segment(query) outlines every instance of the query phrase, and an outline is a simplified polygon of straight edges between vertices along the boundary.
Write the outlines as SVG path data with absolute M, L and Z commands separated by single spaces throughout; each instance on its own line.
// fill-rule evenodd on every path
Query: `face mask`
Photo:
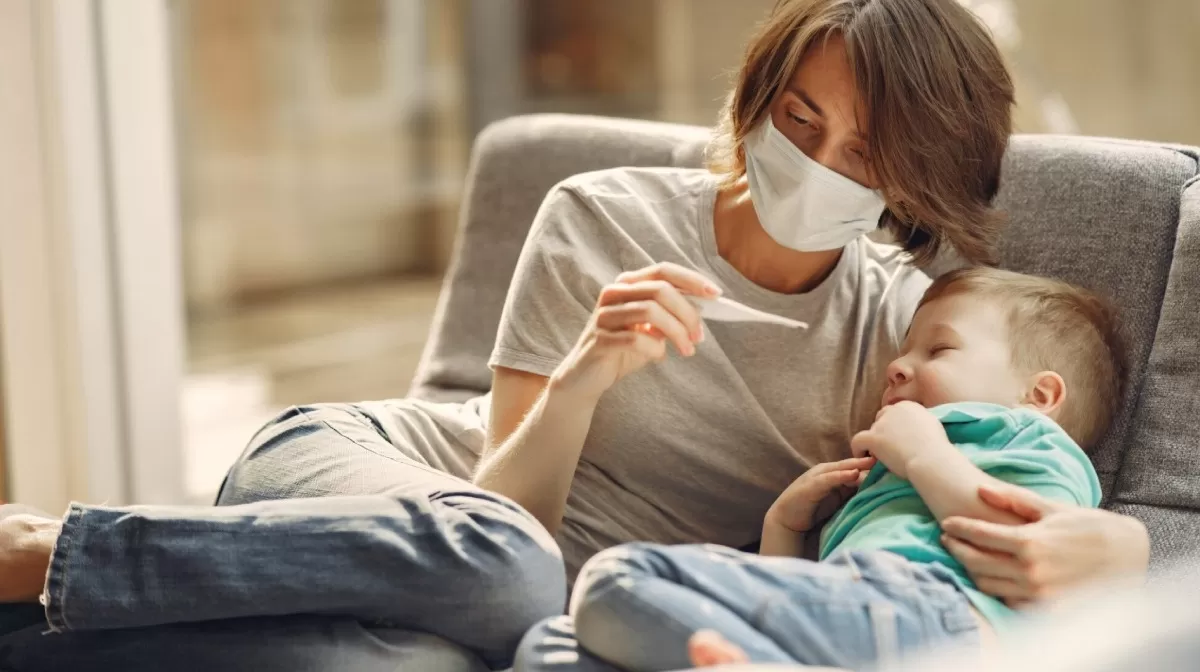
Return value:
M 747 175 L 752 202 L 764 228 L 778 244 L 799 251 L 811 251 L 840 249 L 864 234 L 875 230 L 887 205 L 881 194 L 833 171 L 808 157 L 776 129 L 769 115 L 758 127 L 748 135 L 745 142 Z

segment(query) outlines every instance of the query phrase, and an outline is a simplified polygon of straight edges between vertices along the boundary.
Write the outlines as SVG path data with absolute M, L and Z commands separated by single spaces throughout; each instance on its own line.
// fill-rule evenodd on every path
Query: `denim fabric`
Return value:
M 371 625 L 428 632 L 473 652 L 494 669 L 507 666 L 523 633 L 539 620 L 562 612 L 566 597 L 565 571 L 556 544 L 540 524 L 515 503 L 431 467 L 412 446 L 398 447 L 366 415 L 346 406 L 294 409 L 260 432 L 223 487 L 222 500 L 249 502 L 233 506 L 115 508 L 71 505 L 51 563 L 44 600 L 50 628 L 60 631 L 111 630 L 203 621 L 305 614 L 347 616 Z M 288 492 L 371 492 L 389 486 L 383 494 L 344 495 L 255 502 L 255 473 L 260 474 L 264 454 L 268 464 L 290 463 L 265 489 L 268 496 Z M 291 478 L 296 487 L 281 487 L 279 478 Z M 249 621 L 248 641 L 257 621 Z
M 820 563 L 799 559 L 761 557 L 717 546 L 665 546 L 634 544 L 605 551 L 588 564 L 577 585 L 572 600 L 573 625 L 554 619 L 535 627 L 524 639 L 517 656 L 517 672 L 597 672 L 615 669 L 651 671 L 688 669 L 687 640 L 698 630 L 712 628 L 745 650 L 753 662 L 795 663 L 858 669 L 886 663 L 923 648 L 951 642 L 978 646 L 978 625 L 950 572 L 936 565 L 917 565 L 887 552 L 847 552 Z
M 0 636 L 29 627 L 38 626 L 45 630 L 44 608 L 36 604 L 14 603 L 2 603 L 0 607 Z M 0 671 L 4 670 L 0 666 Z
M 513 672 L 623 672 L 621 669 L 593 655 L 579 646 L 572 617 L 567 615 L 561 615 L 544 620 L 530 629 L 523 639 L 517 651 Z
M 349 617 L 294 616 L 275 618 L 239 619 L 132 629 L 80 632 L 44 635 L 44 623 L 0 638 L 0 672 L 248 672 L 487 672 L 488 667 L 472 652 L 431 635 L 386 628 L 369 627 Z

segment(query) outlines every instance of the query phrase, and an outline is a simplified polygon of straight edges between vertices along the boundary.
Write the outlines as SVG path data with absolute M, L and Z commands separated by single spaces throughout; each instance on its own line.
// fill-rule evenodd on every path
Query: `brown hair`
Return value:
M 947 243 L 971 263 L 994 265 L 1002 218 L 990 205 L 1000 185 L 1001 164 L 1011 130 L 1013 84 L 1005 64 L 987 29 L 955 0 L 780 0 L 749 44 L 736 84 L 726 101 L 709 154 L 709 169 L 725 175 L 730 183 L 745 175 L 744 139 L 769 113 L 769 107 L 793 75 L 810 46 L 835 34 L 842 35 L 865 109 L 869 169 L 881 185 L 889 207 L 881 223 L 921 265 L 930 262 Z
M 954 271 L 938 278 L 925 293 L 920 305 L 948 296 L 966 294 L 1001 302 L 1009 309 L 1009 324 L 1013 361 L 1020 368 L 1030 372 L 1055 371 L 1066 381 L 1067 394 L 1058 419 L 1062 428 L 1085 449 L 1090 449 L 1102 438 L 1115 414 L 1119 412 L 1126 378 L 1125 340 L 1115 306 L 1096 294 L 1061 281 L 988 268 L 973 268 Z

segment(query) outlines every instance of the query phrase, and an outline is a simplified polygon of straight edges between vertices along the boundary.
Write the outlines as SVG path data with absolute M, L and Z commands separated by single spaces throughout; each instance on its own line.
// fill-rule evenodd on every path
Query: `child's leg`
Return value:
M 755 627 L 750 616 L 769 588 L 759 585 L 748 591 L 746 583 L 758 583 L 746 574 L 744 563 L 754 563 L 759 557 L 713 546 L 662 546 L 631 544 L 606 551 L 589 562 L 582 571 L 571 602 L 577 637 L 584 649 L 623 668 L 639 672 L 690 668 L 688 641 L 696 631 L 713 629 L 747 653 L 753 662 L 797 662 L 779 646 Z
M 752 662 L 797 662 L 802 664 L 857 668 L 937 643 L 975 637 L 977 628 L 966 601 L 951 581 L 922 566 L 910 564 L 891 554 L 848 554 L 825 564 L 796 559 L 763 557 L 714 546 L 678 546 L 628 545 L 600 554 L 584 568 L 571 601 L 576 633 L 582 648 L 621 667 L 637 671 L 687 668 L 687 641 L 697 630 L 714 629 L 747 654 Z

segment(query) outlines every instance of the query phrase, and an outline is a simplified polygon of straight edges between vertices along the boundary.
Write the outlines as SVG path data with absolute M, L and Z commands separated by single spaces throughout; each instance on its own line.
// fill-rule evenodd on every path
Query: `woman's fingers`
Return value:
M 1035 522 L 1040 520 L 1046 515 L 1062 507 L 1061 505 L 1046 499 L 1031 490 L 1007 484 L 1002 485 L 990 483 L 979 487 L 979 496 L 986 503 L 994 508 L 1013 513 L 1030 522 Z
M 649 336 L 642 325 L 649 325 L 660 332 L 675 345 L 676 349 L 686 357 L 695 354 L 695 345 L 687 327 L 656 300 L 642 300 L 600 307 L 597 312 L 596 325 L 599 329 L 612 332 L 630 330 Z
M 625 304 L 652 301 L 660 305 L 686 328 L 689 338 L 694 342 L 699 342 L 703 336 L 703 325 L 698 309 L 688 301 L 676 287 L 665 281 L 645 281 L 631 284 L 620 283 L 607 286 L 602 291 L 599 298 L 601 309 Z
M 942 522 L 943 531 L 949 536 L 969 543 L 980 549 L 1000 552 L 1018 556 L 1022 554 L 1027 544 L 1027 534 L 1025 525 L 1007 526 L 984 521 L 960 517 L 951 517 Z
M 665 339 L 647 334 L 640 330 L 623 330 L 613 331 L 600 329 L 596 337 L 598 344 L 604 347 L 634 352 L 648 360 L 659 361 L 665 357 L 666 353 Z
M 1012 579 L 991 577 L 983 577 L 975 580 L 976 586 L 981 592 L 996 598 L 1003 600 L 1011 605 L 1015 602 L 1025 603 L 1031 599 L 1028 589 Z
M 942 542 L 948 552 L 963 565 L 974 579 L 980 579 L 986 577 L 1011 580 L 1019 580 L 1022 575 L 1020 567 L 1017 561 L 1012 555 L 987 551 L 978 548 L 970 544 L 954 538 L 948 535 L 943 535 Z
M 652 325 L 647 323 L 636 324 L 632 329 L 650 336 L 659 340 L 665 340 L 666 338 L 664 333 Z
M 697 272 L 669 262 L 662 262 L 641 269 L 620 274 L 617 278 L 617 283 L 630 284 L 646 281 L 665 281 L 687 293 L 699 296 L 715 297 L 721 295 L 721 290 L 712 282 Z

